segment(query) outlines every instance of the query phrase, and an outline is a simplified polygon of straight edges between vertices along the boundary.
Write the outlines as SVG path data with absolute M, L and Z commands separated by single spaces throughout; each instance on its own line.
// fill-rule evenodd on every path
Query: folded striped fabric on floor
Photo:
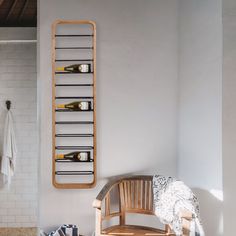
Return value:
M 79 236 L 78 227 L 76 225 L 68 224 L 69 225 L 65 224 L 61 226 L 61 230 L 63 231 L 66 236 Z
M 61 228 L 57 229 L 59 230 L 53 231 L 47 236 L 66 236 Z
M 40 233 L 40 236 L 79 236 L 79 231 L 77 226 L 75 225 L 69 224 L 65 224 L 61 226 L 60 226 L 57 230 L 53 231 L 48 234 L 44 232 L 41 229 Z

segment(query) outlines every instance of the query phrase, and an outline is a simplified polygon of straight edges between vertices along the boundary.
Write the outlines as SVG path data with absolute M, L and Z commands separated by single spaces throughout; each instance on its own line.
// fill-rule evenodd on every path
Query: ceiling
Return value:
M 37 0 L 0 0 L 0 27 L 36 27 L 37 23 Z

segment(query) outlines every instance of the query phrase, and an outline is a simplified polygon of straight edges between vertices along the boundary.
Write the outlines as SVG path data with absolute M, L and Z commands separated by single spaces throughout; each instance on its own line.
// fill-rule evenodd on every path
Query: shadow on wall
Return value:
M 197 196 L 200 203 L 200 214 L 202 222 L 206 236 L 223 236 L 223 201 L 219 200 L 218 198 L 208 191 L 196 188 L 194 188 L 193 191 L 196 195 Z

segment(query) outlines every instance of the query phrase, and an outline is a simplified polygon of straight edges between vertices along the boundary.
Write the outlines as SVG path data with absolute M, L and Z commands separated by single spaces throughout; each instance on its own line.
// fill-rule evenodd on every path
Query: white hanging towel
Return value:
M 11 182 L 11 178 L 14 174 L 15 171 L 16 161 L 17 150 L 15 136 L 13 125 L 13 121 L 11 111 L 7 111 L 7 113 L 5 123 L 4 132 L 3 149 L 3 153 L 1 163 L 1 172 L 3 175 L 4 184 L 6 184 L 9 186 Z

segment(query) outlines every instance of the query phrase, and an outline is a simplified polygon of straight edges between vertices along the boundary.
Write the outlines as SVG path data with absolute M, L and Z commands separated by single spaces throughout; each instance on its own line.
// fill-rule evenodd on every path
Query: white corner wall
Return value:
M 178 172 L 179 178 L 183 180 L 194 189 L 200 201 L 202 221 L 207 235 L 212 236 L 223 235 L 222 196 L 223 195 L 222 188 L 222 129 L 221 120 L 222 112 L 222 27 L 222 11 L 221 0 L 180 0 L 180 27 L 179 40 L 180 44 L 179 55 L 179 123 L 178 136 L 179 140 L 178 151 Z M 230 234 L 223 234 L 228 236 Z
M 128 0 L 124 1 L 110 0 L 49 0 L 40 0 L 39 3 L 38 38 L 39 65 L 38 90 L 39 96 L 40 144 L 40 227 L 48 231 L 55 228 L 64 223 L 71 223 L 78 224 L 82 234 L 89 235 L 94 229 L 94 211 L 92 207 L 92 202 L 103 185 L 111 176 L 132 173 L 158 173 L 176 176 L 176 160 L 177 146 L 176 142 L 177 110 L 178 54 L 178 0 Z M 51 181 L 51 65 L 51 25 L 55 19 L 88 19 L 96 21 L 98 34 L 97 41 L 97 65 L 98 69 L 97 78 L 97 94 L 98 158 L 98 184 L 94 189 L 86 190 L 58 190 L 53 187 Z
M 236 36 L 236 1 L 232 0 L 223 0 L 223 68 L 223 170 L 224 202 L 224 236 L 232 235 L 235 230 L 235 226 L 236 218 L 235 214 L 236 210 L 235 197 L 236 199 L 236 189 L 235 185 L 236 173 L 235 169 L 236 165 L 236 107 L 235 103 L 236 99 L 236 52 L 235 48 Z

